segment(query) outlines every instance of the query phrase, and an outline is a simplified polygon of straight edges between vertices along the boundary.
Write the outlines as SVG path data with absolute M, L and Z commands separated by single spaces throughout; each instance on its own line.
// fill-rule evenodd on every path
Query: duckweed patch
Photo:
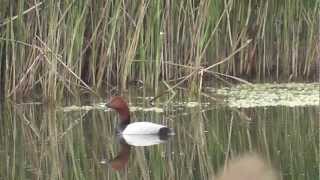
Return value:
M 232 87 L 227 87 L 219 89 L 215 91 L 216 94 L 225 96 L 225 101 L 229 107 L 252 107 L 275 106 L 287 106 L 291 107 L 298 106 L 315 106 L 319 105 L 320 99 L 320 83 L 312 83 L 308 84 L 302 83 L 296 83 L 274 84 L 256 84 L 252 86 L 244 85 L 240 85 Z

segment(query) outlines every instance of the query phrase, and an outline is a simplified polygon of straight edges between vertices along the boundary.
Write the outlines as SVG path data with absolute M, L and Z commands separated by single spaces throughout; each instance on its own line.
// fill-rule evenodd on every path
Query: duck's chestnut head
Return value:
M 115 110 L 119 113 L 120 119 L 121 121 L 125 123 L 129 123 L 130 122 L 130 118 L 128 105 L 126 101 L 120 96 L 112 96 L 108 102 L 107 102 L 106 106 Z
M 119 110 L 128 109 L 128 107 L 127 103 L 122 97 L 118 96 L 114 96 L 113 98 L 112 96 L 109 102 L 107 102 L 106 106 L 113 109 L 118 111 Z

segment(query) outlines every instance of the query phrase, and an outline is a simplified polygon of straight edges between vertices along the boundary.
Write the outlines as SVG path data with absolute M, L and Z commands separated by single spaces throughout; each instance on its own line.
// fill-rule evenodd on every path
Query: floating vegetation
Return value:
M 82 111 L 97 110 L 112 111 L 112 109 L 106 107 L 105 104 L 107 103 L 96 103 L 98 104 L 89 105 L 85 105 L 81 106 L 73 105 L 59 108 L 60 110 L 65 112 L 78 111 Z M 200 106 L 206 107 L 210 104 L 208 103 L 202 103 L 191 101 L 189 102 L 173 102 L 171 105 L 171 111 L 173 111 L 177 109 L 178 108 L 194 108 Z M 158 107 L 144 107 L 139 105 L 135 105 L 129 104 L 129 108 L 131 112 L 141 111 L 146 112 L 151 112 L 162 113 L 164 112 L 166 108 Z M 159 105 L 164 106 L 165 106 L 163 103 L 159 103 Z
M 210 103 L 208 102 L 200 102 L 192 101 L 188 101 L 180 102 L 174 101 L 170 103 L 171 106 L 181 108 L 185 108 L 183 107 L 189 108 L 193 108 L 199 106 L 206 107 L 210 105 Z
M 187 102 L 186 105 L 186 107 L 191 108 L 201 105 L 200 104 L 199 102 Z
M 138 111 L 150 112 L 163 113 L 164 111 L 164 109 L 159 107 L 151 107 L 147 108 L 143 107 L 131 106 L 130 109 L 131 112 Z
M 216 95 L 220 95 L 225 97 L 224 100 L 228 106 L 233 107 L 240 107 L 244 108 L 253 107 L 278 106 L 287 106 L 291 107 L 298 106 L 315 106 L 319 105 L 320 101 L 320 83 L 311 83 L 307 84 L 303 83 L 295 83 L 273 84 L 268 83 L 264 84 L 244 85 L 239 85 L 232 87 L 226 87 L 219 89 L 209 88 L 205 88 Z M 203 107 L 214 106 L 209 102 L 198 102 L 194 101 L 176 102 L 174 101 L 170 103 L 170 111 L 180 110 L 186 108 L 195 108 L 200 106 Z M 98 109 L 106 111 L 111 111 L 111 109 L 106 107 L 104 103 L 96 103 L 98 104 L 80 106 L 72 105 L 73 106 L 61 107 L 60 109 L 65 112 L 74 111 L 79 111 L 83 110 L 87 111 L 95 109 Z M 166 104 L 160 102 L 157 105 L 161 107 L 144 107 L 140 102 L 136 104 L 129 104 L 131 112 L 141 111 L 146 112 L 150 112 L 163 113 L 166 109 Z
M 100 104 L 90 105 L 86 105 L 80 106 L 74 105 L 63 107 L 62 107 L 59 109 L 65 112 L 78 111 L 87 111 L 95 109 L 106 109 L 105 104 L 106 103 L 98 103 Z
M 319 105 L 320 99 L 320 84 L 318 83 L 307 84 L 301 83 L 287 83 L 285 84 L 256 84 L 252 86 L 245 85 L 241 85 L 229 88 L 226 87 L 216 90 L 215 93 L 226 96 L 225 100 L 229 106 L 234 107 L 251 107 L 274 106 L 287 106 L 291 107 L 296 106 L 315 106 Z
M 88 105 L 80 106 L 74 105 L 63 107 L 62 107 L 59 109 L 65 112 L 78 111 L 82 111 L 97 110 L 112 111 L 112 109 L 105 106 L 105 103 L 99 103 L 97 104 L 92 105 Z M 164 109 L 159 107 L 143 107 L 135 106 L 131 106 L 129 107 L 131 112 L 140 111 L 148 112 L 152 112 L 163 113 L 164 111 Z

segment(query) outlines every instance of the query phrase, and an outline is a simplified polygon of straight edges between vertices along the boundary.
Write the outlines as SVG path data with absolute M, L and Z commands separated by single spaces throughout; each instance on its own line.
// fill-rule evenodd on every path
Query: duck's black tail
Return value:
M 168 139 L 169 136 L 171 136 L 175 135 L 174 131 L 171 129 L 167 127 L 162 127 L 164 128 L 160 128 L 159 133 L 160 139 L 164 140 Z

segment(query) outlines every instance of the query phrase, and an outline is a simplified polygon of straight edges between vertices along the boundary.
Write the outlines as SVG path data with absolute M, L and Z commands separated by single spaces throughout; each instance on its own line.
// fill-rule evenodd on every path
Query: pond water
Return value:
M 320 170 L 319 133 L 319 104 L 303 104 L 299 106 L 290 106 L 286 104 L 251 106 L 236 105 L 230 101 L 236 96 L 226 97 L 223 102 L 217 103 L 208 98 L 193 100 L 183 93 L 179 93 L 172 99 L 163 97 L 152 106 L 149 103 L 150 98 L 142 94 L 130 93 L 127 97 L 130 103 L 132 119 L 165 124 L 174 129 L 175 135 L 160 144 L 149 146 L 132 146 L 120 140 L 115 134 L 115 128 L 117 124 L 117 113 L 104 107 L 104 103 L 101 99 L 97 101 L 90 99 L 84 103 L 80 100 L 69 102 L 63 105 L 45 105 L 41 103 L 6 103 L 2 105 L 0 131 L 0 180 L 15 179 L 160 179 L 212 179 L 226 168 L 225 164 L 227 159 L 248 159 L 243 161 L 228 161 L 230 165 L 240 166 L 250 169 L 263 166 L 270 175 L 271 170 L 274 175 L 264 179 L 276 179 L 277 174 L 281 175 L 280 179 L 318 179 Z M 236 91 L 232 89 L 210 89 L 207 94 L 221 94 L 225 96 L 232 94 L 224 91 Z M 319 84 L 313 84 L 311 88 L 312 92 L 306 91 L 311 97 L 311 101 L 315 100 L 320 101 L 313 93 L 318 93 Z M 260 160 L 264 165 L 259 164 Z M 277 90 L 277 95 L 281 96 Z

